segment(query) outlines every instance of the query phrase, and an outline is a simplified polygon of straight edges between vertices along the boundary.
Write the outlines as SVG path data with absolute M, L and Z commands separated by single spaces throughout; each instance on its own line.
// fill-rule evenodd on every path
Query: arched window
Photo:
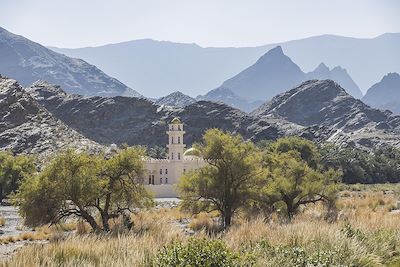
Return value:
M 180 137 L 178 137 L 178 144 L 180 144 Z
M 165 169 L 165 174 L 168 174 L 168 169 Z
M 162 169 L 160 169 L 160 174 L 162 174 Z
M 181 131 L 181 127 L 182 126 L 178 125 L 178 130 Z
M 174 139 L 172 135 L 171 140 L 171 144 L 175 143 L 174 142 Z
M 168 184 L 168 178 L 165 178 L 165 184 Z
M 151 175 L 149 175 L 149 184 L 151 184 Z
M 162 184 L 162 178 L 160 178 L 160 184 Z
M 152 175 L 152 183 L 150 184 L 154 185 L 154 175 Z
M 178 153 L 178 160 L 180 160 L 180 153 Z
M 174 153 L 172 151 L 171 156 L 171 160 L 174 160 Z

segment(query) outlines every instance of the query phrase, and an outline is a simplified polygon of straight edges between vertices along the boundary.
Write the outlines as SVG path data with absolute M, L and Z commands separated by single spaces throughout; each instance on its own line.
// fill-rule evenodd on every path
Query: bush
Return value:
M 239 257 L 226 246 L 225 243 L 219 240 L 199 239 L 192 238 L 185 244 L 178 242 L 173 243 L 160 250 L 155 259 L 153 266 L 162 267 L 168 267 L 172 266 L 177 267 L 185 267 L 189 266 L 194 267 L 198 266 L 205 267 L 210 267 L 239 266 Z

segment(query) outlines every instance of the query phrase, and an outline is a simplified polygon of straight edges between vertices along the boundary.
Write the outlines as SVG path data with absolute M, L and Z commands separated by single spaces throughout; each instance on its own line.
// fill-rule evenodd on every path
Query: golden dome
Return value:
M 184 155 L 185 156 L 192 156 L 201 157 L 201 152 L 197 149 L 193 147 L 188 149 L 184 152 L 183 156 Z

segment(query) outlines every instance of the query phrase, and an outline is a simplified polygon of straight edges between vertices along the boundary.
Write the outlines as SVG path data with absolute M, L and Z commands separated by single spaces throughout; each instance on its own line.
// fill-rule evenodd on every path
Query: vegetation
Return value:
M 369 184 L 374 183 L 386 183 L 384 182 L 396 183 L 400 182 L 400 150 L 392 147 L 382 147 L 369 152 L 353 148 L 340 148 L 329 144 L 327 144 L 321 147 L 320 151 L 322 155 L 322 162 L 326 167 L 340 168 L 343 172 L 343 183 L 365 183 Z
M 200 251 L 206 256 L 211 248 L 216 248 L 220 255 L 232 255 L 228 257 L 219 256 L 220 263 L 232 266 L 281 266 L 285 267 L 300 266 L 386 266 L 395 267 L 400 263 L 400 232 L 398 228 L 400 216 L 390 213 L 390 208 L 396 201 L 397 197 L 393 194 L 384 193 L 379 187 L 363 186 L 362 191 L 354 187 L 350 187 L 339 193 L 338 205 L 341 210 L 341 214 L 336 222 L 330 223 L 323 219 L 324 209 L 321 203 L 307 205 L 289 224 L 281 222 L 275 213 L 267 223 L 263 218 L 248 219 L 244 216 L 245 210 L 238 212 L 233 225 L 223 233 L 209 236 L 202 230 L 197 231 L 192 235 L 187 235 L 178 224 L 186 219 L 191 220 L 191 215 L 181 212 L 177 209 L 158 209 L 143 211 L 134 215 L 135 227 L 131 232 L 119 235 L 83 235 L 71 236 L 61 239 L 48 238 L 50 243 L 46 245 L 36 244 L 24 247 L 5 262 L 4 266 L 147 266 L 159 266 L 160 260 L 168 256 L 174 258 L 172 250 L 187 259 L 195 259 Z M 185 266 L 201 266 L 203 265 L 190 264 Z M 196 250 L 188 249 L 196 246 Z
M 143 169 L 141 158 L 143 150 L 139 148 L 126 148 L 107 159 L 102 156 L 90 155 L 86 153 L 78 153 L 70 150 L 57 156 L 40 174 L 26 178 L 15 197 L 16 202 L 20 205 L 20 213 L 24 217 L 26 225 L 36 226 L 48 223 L 57 223 L 69 217 L 78 217 L 88 222 L 94 231 L 110 231 L 109 220 L 121 216 L 135 207 L 143 207 L 151 204 L 151 198 L 144 188 L 140 179 Z M 101 225 L 95 218 L 101 217 Z
M 314 144 L 307 140 L 295 137 L 281 138 L 268 146 L 264 155 L 263 164 L 268 171 L 265 179 L 263 188 L 259 193 L 259 199 L 265 202 L 263 206 L 273 205 L 280 208 L 282 204 L 288 218 L 292 219 L 302 205 L 324 201 L 331 207 L 334 206 L 338 185 L 340 181 L 341 173 L 332 169 L 324 170 L 320 163 L 320 156 Z
M 143 168 L 141 158 L 145 153 L 145 149 L 125 147 L 111 155 L 92 155 L 68 151 L 56 156 L 39 174 L 23 176 L 21 185 L 14 197 L 27 224 L 31 226 L 55 224 L 38 228 L 35 232 L 0 239 L 1 244 L 24 241 L 48 240 L 49 244 L 33 244 L 18 251 L 15 256 L 4 262 L 4 266 L 210 266 L 297 266 L 301 267 L 356 266 L 400 266 L 400 214 L 397 203 L 400 196 L 400 185 L 388 184 L 376 185 L 354 184 L 346 185 L 339 183 L 342 177 L 348 182 L 398 181 L 399 154 L 396 149 L 382 148 L 372 153 L 337 148 L 327 145 L 318 148 L 311 142 L 296 136 L 256 145 L 249 141 L 245 141 L 239 136 L 212 129 L 206 132 L 201 143 L 195 146 L 209 164 L 195 171 L 186 172 L 179 185 L 182 198 L 180 207 L 168 207 L 164 204 L 147 210 L 152 203 L 151 196 L 145 191 L 141 180 Z M 102 233 L 93 235 L 90 230 Z
M 179 186 L 184 208 L 189 209 L 195 212 L 218 210 L 221 215 L 223 227 L 225 228 L 231 225 L 231 220 L 234 214 L 240 207 L 244 207 L 251 198 L 251 196 L 256 189 L 257 179 L 262 175 L 261 164 L 261 156 L 253 143 L 244 141 L 240 136 L 235 136 L 228 134 L 216 129 L 211 129 L 206 132 L 203 137 L 203 143 L 197 146 L 197 147 L 202 154 L 208 165 L 193 172 L 189 172 L 181 178 Z
M 3 198 L 17 190 L 23 178 L 28 176 L 34 173 L 36 169 L 33 158 L 23 155 L 15 156 L 8 152 L 0 152 L 0 203 L 3 199 Z

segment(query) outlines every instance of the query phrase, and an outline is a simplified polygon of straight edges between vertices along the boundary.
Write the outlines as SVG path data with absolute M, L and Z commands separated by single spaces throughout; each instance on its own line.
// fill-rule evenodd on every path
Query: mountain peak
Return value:
M 395 80 L 400 79 L 400 75 L 398 73 L 394 72 L 390 73 L 389 73 L 385 75 L 382 79 L 382 81 L 387 80 Z
M 329 67 L 326 66 L 325 63 L 321 62 L 314 71 L 315 72 L 326 72 L 330 70 Z
M 266 60 L 271 58 L 276 59 L 284 57 L 286 57 L 286 56 L 283 51 L 281 46 L 276 46 L 276 47 L 271 49 L 268 51 L 262 56 L 261 56 L 257 62 L 261 62 L 266 61 Z

